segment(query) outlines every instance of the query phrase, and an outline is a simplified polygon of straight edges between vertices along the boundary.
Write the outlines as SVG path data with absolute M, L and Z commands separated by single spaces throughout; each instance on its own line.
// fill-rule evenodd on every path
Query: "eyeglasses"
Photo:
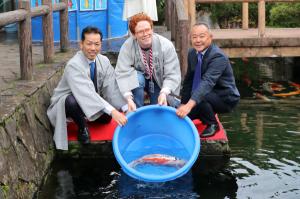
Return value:
M 152 30 L 151 28 L 146 28 L 146 29 L 135 32 L 135 34 L 141 36 L 146 34 L 150 34 Z

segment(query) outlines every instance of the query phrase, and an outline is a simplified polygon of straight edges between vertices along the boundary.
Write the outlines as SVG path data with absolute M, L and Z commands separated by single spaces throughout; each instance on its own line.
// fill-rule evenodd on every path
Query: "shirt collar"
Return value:
M 207 50 L 207 47 L 204 51 L 200 52 L 202 54 L 202 58 L 204 56 Z M 200 51 L 196 51 L 196 54 L 200 53 L 198 52 Z
M 87 58 L 86 59 L 88 63 L 89 64 L 96 61 L 94 60 L 96 59 L 92 60 L 91 60 Z

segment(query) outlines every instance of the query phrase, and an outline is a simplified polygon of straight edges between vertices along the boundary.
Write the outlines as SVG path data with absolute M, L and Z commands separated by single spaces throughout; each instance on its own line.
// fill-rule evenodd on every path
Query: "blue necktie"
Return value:
M 197 64 L 195 68 L 194 76 L 193 80 L 192 91 L 193 91 L 197 88 L 201 81 L 201 71 L 202 57 L 202 53 L 198 52 L 197 56 L 198 60 Z
M 94 77 L 95 67 L 95 62 L 92 62 L 88 65 L 90 65 L 90 77 L 92 81 L 94 81 Z

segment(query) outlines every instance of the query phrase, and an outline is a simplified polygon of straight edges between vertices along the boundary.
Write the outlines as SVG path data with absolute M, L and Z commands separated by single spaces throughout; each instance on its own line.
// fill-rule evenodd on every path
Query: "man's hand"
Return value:
M 116 110 L 112 110 L 111 115 L 112 117 L 119 125 L 123 126 L 127 123 L 127 119 L 125 115 Z
M 158 104 L 161 105 L 167 105 L 167 98 L 165 93 L 163 92 L 161 92 L 158 98 Z
M 180 107 L 176 110 L 176 114 L 180 117 L 182 118 L 186 116 L 190 113 L 192 109 L 196 104 L 197 103 L 193 100 L 189 100 L 187 104 L 183 104 L 179 106 Z
M 131 112 L 136 111 L 136 105 L 133 100 L 132 98 L 128 98 L 127 100 L 128 106 L 128 112 Z

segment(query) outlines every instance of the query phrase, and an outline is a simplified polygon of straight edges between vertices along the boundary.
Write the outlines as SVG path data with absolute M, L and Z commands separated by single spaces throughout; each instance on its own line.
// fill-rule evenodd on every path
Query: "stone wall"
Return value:
M 44 68 L 36 71 L 37 75 L 35 80 L 28 82 L 17 81 L 13 87 L 5 91 L 7 97 L 1 101 L 0 122 L 0 198 L 33 198 L 49 168 L 50 164 L 54 157 L 55 150 L 52 138 L 53 135 L 51 126 L 46 115 L 46 110 L 49 105 L 50 97 L 62 74 L 64 64 L 58 64 L 53 71 L 53 66 Z

